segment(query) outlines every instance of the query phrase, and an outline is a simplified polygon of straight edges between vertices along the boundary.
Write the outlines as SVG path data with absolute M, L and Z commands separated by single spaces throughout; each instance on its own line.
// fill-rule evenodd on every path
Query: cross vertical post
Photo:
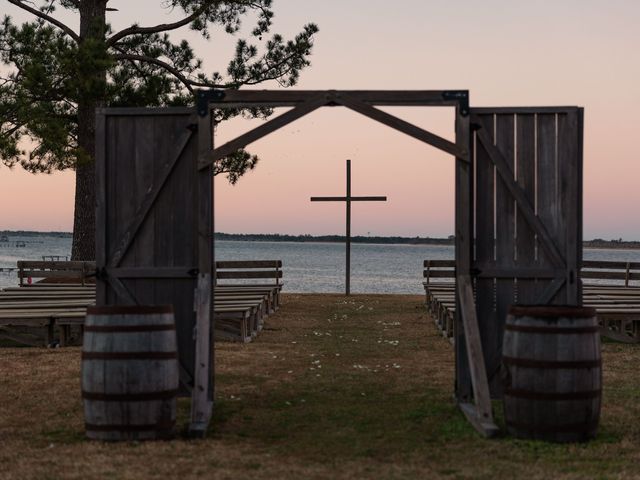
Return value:
M 345 295 L 350 296 L 350 266 L 351 262 L 350 258 L 351 242 L 351 201 L 387 201 L 387 196 L 373 196 L 353 197 L 351 194 L 351 162 L 348 158 L 346 161 L 346 197 L 311 197 L 310 201 L 344 201 L 346 204 L 346 257 L 345 280 Z
M 345 295 L 350 296 L 350 268 L 351 262 L 350 258 L 351 246 L 351 160 L 347 158 L 346 163 L 346 229 L 345 233 L 346 241 L 346 257 L 345 280 Z

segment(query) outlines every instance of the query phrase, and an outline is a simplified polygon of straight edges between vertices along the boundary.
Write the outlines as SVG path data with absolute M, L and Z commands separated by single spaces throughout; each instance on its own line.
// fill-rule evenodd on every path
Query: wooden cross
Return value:
M 345 282 L 345 294 L 350 296 L 350 257 L 351 235 L 351 201 L 387 201 L 387 196 L 367 196 L 355 197 L 351 196 L 351 161 L 346 159 L 346 197 L 311 197 L 310 201 L 341 201 L 346 202 L 346 259 Z

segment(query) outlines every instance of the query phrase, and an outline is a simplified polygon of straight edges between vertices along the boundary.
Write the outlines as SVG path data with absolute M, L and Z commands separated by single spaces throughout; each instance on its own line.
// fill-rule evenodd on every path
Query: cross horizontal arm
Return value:
M 362 196 L 360 197 L 311 197 L 310 200 L 313 201 L 348 201 L 346 200 L 355 201 L 387 201 L 387 196 Z

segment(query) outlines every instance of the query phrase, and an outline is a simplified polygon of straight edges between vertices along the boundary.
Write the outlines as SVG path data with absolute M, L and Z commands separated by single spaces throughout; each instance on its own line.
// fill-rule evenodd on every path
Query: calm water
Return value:
M 25 237 L 9 235 L 10 244 L 0 242 L 0 268 L 15 267 L 18 260 L 42 260 L 43 255 L 70 256 L 71 248 L 71 238 L 47 237 Z M 14 286 L 18 284 L 17 274 L 13 273 L 7 274 L 0 271 L 0 288 L 7 286 Z M 15 241 L 25 241 L 25 247 L 15 247 Z
M 216 260 L 283 260 L 285 292 L 314 292 L 327 293 L 344 291 L 344 244 L 335 243 L 259 242 L 218 241 L 216 245 Z M 355 293 L 422 293 L 422 263 L 424 259 L 452 259 L 454 255 L 453 246 L 352 244 L 351 290 Z M 41 260 L 42 255 L 70 255 L 71 238 L 41 237 L 30 238 L 10 237 L 12 241 L 21 240 L 27 242 L 24 248 L 4 247 L 0 243 L 0 267 L 15 267 L 16 261 L 22 259 Z M 628 250 L 588 249 L 584 251 L 584 259 L 627 261 L 640 261 L 640 250 Z M 17 284 L 17 277 L 13 274 L 0 273 L 0 287 Z

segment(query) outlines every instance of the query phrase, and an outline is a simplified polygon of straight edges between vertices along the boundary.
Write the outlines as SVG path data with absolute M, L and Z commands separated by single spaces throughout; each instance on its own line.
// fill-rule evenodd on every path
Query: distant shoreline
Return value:
M 305 235 L 259 234 L 239 234 L 215 233 L 214 240 L 231 241 L 281 242 L 295 242 L 304 243 L 308 242 L 331 243 L 341 243 L 345 242 L 345 237 L 340 235 L 323 235 L 319 236 Z M 394 236 L 390 237 L 368 236 L 353 236 L 351 239 L 352 243 L 369 244 L 395 244 L 418 245 L 432 245 L 453 246 L 455 241 L 453 236 L 446 238 L 422 237 L 406 237 Z M 640 241 L 608 240 L 598 239 L 583 241 L 583 247 L 594 249 L 602 248 L 611 249 L 640 249 Z
M 0 230 L 0 236 L 6 235 L 6 236 L 29 237 L 40 237 L 47 236 L 45 237 L 68 238 L 72 238 L 73 235 L 72 232 L 68 232 L 52 231 L 48 232 L 32 231 L 26 231 L 20 230 L 16 231 L 8 230 Z
M 219 232 L 214 235 L 215 240 L 230 241 L 282 242 L 295 242 L 304 243 L 309 242 L 332 243 L 344 243 L 345 237 L 341 235 L 321 235 L 317 236 L 309 235 L 267 234 L 232 234 Z M 416 245 L 430 245 L 453 246 L 455 240 L 452 235 L 446 238 L 430 237 L 413 237 L 391 236 L 387 237 L 377 236 L 353 236 L 351 239 L 352 243 L 367 244 L 393 244 Z M 583 248 L 596 249 L 600 248 L 611 249 L 640 249 L 640 241 L 607 240 L 599 239 L 588 240 L 583 242 Z M 37 237 L 43 236 L 61 238 L 72 238 L 72 233 L 55 231 L 49 232 L 0 230 L 0 236 Z

